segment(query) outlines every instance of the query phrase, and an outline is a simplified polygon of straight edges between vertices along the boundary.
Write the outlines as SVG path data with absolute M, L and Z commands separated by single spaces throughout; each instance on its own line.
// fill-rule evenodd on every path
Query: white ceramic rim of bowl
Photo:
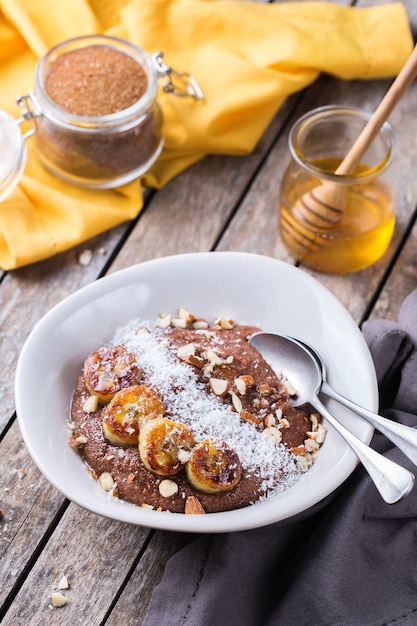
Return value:
M 66 298 L 49 311 L 32 330 L 20 354 L 16 372 L 15 392 L 18 421 L 27 449 L 43 475 L 68 499 L 97 514 L 117 520 L 160 529 L 189 532 L 224 532 L 245 530 L 284 520 L 304 512 L 328 496 L 346 480 L 358 463 L 357 457 L 331 426 L 317 462 L 297 483 L 278 496 L 242 509 L 205 515 L 187 515 L 146 510 L 108 495 L 88 473 L 80 457 L 68 446 L 65 422 L 68 418 L 72 391 L 84 359 L 90 352 L 112 338 L 116 328 L 135 318 L 150 319 L 161 313 L 184 307 L 212 321 L 220 315 L 237 318 L 238 323 L 259 324 L 264 330 L 288 333 L 310 342 L 321 352 L 329 372 L 329 380 L 341 392 L 371 410 L 378 409 L 378 389 L 373 362 L 364 338 L 347 310 L 331 292 L 304 271 L 277 259 L 245 252 L 202 252 L 163 257 L 123 269 L 91 283 Z M 374 432 L 371 426 L 331 399 L 324 404 L 362 440 L 368 444 Z

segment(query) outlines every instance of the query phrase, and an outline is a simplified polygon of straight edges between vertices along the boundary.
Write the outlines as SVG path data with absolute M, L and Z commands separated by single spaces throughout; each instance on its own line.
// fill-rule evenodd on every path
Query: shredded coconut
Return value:
M 189 426 L 197 439 L 212 437 L 227 442 L 238 454 L 243 468 L 248 472 L 258 472 L 263 481 L 262 489 L 271 493 L 281 491 L 295 482 L 300 476 L 300 468 L 293 456 L 284 445 L 271 442 L 250 424 L 242 421 L 238 413 L 222 403 L 215 397 L 207 394 L 204 384 L 200 382 L 192 368 L 177 359 L 165 337 L 154 321 L 133 320 L 123 327 L 117 330 L 111 344 L 122 345 L 135 356 L 145 379 L 158 390 L 167 413 L 173 419 Z

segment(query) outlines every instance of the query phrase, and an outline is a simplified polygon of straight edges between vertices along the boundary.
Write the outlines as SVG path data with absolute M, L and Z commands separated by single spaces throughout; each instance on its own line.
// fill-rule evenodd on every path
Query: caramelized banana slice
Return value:
M 135 385 L 122 390 L 115 394 L 113 398 L 106 408 L 102 426 L 104 437 L 112 444 L 121 446 L 138 445 L 139 431 L 142 425 L 148 420 L 152 420 L 159 417 L 162 417 L 164 409 L 157 393 L 153 388 L 146 385 Z
M 140 430 L 139 439 L 139 450 L 141 459 L 147 469 L 160 475 L 168 476 L 176 473 L 183 468 L 190 456 L 191 451 L 195 444 L 194 436 L 189 428 L 183 424 L 166 418 L 158 418 L 146 422 Z
M 230 490 L 236 486 L 240 480 L 242 472 L 242 468 L 240 460 L 236 452 L 225 442 L 212 439 L 206 439 L 198 444 L 194 449 L 190 459 L 186 466 L 186 474 L 189 481 L 196 490 L 207 493 L 218 493 Z
M 123 346 L 108 346 L 103 347 L 89 355 L 84 363 L 84 378 L 85 384 L 90 394 L 97 396 L 100 403 L 107 404 L 114 396 L 119 391 L 138 382 L 140 375 L 140 369 L 133 354 L 129 353 Z

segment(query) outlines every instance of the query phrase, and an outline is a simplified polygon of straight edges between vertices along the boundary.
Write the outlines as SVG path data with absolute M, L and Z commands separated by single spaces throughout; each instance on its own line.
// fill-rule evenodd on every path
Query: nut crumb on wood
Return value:
M 67 604 L 68 600 L 63 594 L 58 591 L 52 593 L 51 598 L 52 606 L 56 608 L 62 607 L 63 606 Z
M 69 583 L 67 576 L 63 575 L 58 584 L 58 589 L 61 590 L 65 590 L 69 589 L 70 584 Z
M 79 254 L 78 260 L 80 265 L 84 266 L 88 266 L 91 262 L 93 254 L 92 250 L 88 249 L 86 249 Z

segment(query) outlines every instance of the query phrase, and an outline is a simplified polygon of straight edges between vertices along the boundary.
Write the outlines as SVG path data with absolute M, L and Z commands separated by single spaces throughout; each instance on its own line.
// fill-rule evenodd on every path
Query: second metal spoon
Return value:
M 414 483 L 414 476 L 411 472 L 378 453 L 359 439 L 337 420 L 327 409 L 318 398 L 322 385 L 322 372 L 315 357 L 303 344 L 289 337 L 271 333 L 260 332 L 253 335 L 249 338 L 249 342 L 258 350 L 276 373 L 284 373 L 297 391 L 297 395 L 291 399 L 294 406 L 300 406 L 308 403 L 314 407 L 339 433 L 353 450 L 367 471 L 384 500 L 390 504 L 397 502 L 411 491 Z
M 354 412 L 373 425 L 376 429 L 387 437 L 391 441 L 417 466 L 417 430 L 413 428 L 383 417 L 355 403 L 351 400 L 343 396 L 330 386 L 327 380 L 325 366 L 323 361 L 317 351 L 310 345 L 298 339 L 291 338 L 308 349 L 316 360 L 322 375 L 322 383 L 320 391 L 327 396 L 337 401 Z

